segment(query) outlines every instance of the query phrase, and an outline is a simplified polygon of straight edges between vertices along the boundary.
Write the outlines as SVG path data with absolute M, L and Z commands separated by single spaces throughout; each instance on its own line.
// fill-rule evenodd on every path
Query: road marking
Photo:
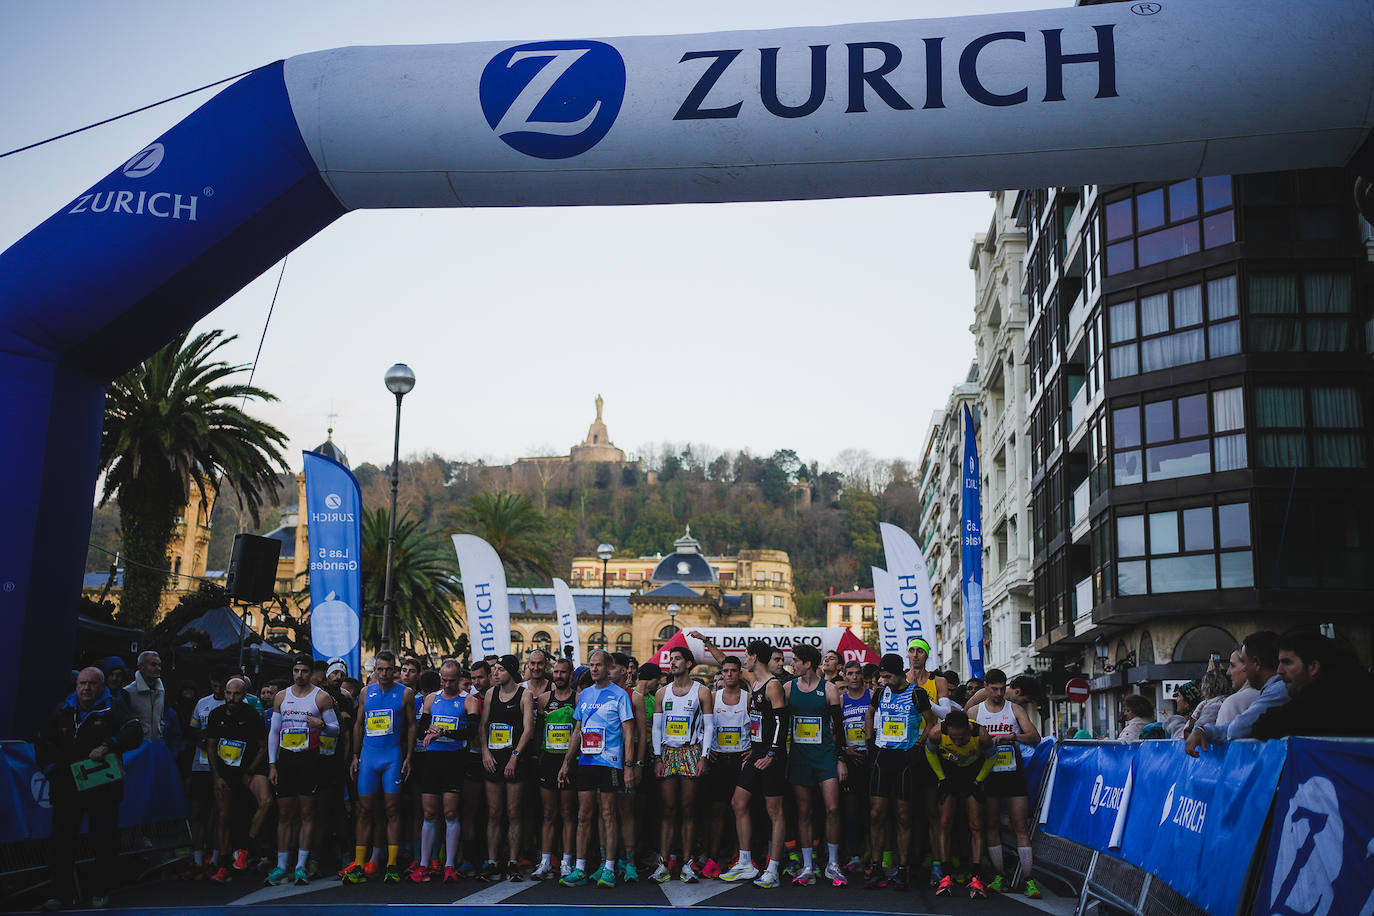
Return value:
M 674 880 L 659 886 L 673 907 L 689 907 L 715 896 L 736 889 L 738 885 L 717 881 L 705 881 L 694 884 L 684 884 Z
M 303 886 L 287 885 L 262 887 L 230 902 L 229 906 L 243 906 L 270 902 L 295 896 L 337 888 L 338 882 L 331 883 L 318 881 L 310 885 Z
M 499 903 L 522 892 L 538 886 L 538 883 L 504 881 L 499 883 L 492 884 L 474 893 L 457 900 L 452 901 L 452 905 L 487 905 Z

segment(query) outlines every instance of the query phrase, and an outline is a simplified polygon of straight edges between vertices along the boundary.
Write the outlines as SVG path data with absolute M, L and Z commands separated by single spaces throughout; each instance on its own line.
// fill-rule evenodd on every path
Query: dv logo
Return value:
M 567 159 L 588 151 L 606 136 L 619 114 L 626 87 L 625 64 L 619 52 L 608 44 L 591 41 L 549 41 L 519 45 L 495 55 L 484 68 L 479 87 L 480 104 L 487 122 L 502 141 L 522 154 L 543 159 Z

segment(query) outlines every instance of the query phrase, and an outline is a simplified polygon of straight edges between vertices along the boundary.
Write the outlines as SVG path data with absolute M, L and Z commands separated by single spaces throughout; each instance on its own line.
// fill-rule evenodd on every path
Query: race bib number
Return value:
M 309 739 L 307 728 L 291 727 L 293 728 L 283 728 L 280 733 L 280 747 L 285 750 L 297 752 L 306 749 Z
M 512 747 L 513 743 L 513 729 L 510 724 L 502 723 L 489 723 L 488 740 L 488 749 L 493 750 L 500 750 Z
M 793 718 L 792 740 L 796 744 L 817 745 L 822 743 L 821 736 L 821 717 L 807 717 L 799 716 Z
M 432 717 L 432 723 L 439 732 L 441 737 L 452 737 L 453 733 L 457 731 L 457 717 L 453 716 L 436 715 Z
M 389 709 L 370 711 L 366 714 L 365 733 L 366 737 L 385 737 L 394 733 L 393 711 Z
M 321 735 L 319 747 L 321 756 L 335 756 L 337 749 L 337 737 Z
M 675 745 L 680 746 L 686 743 L 689 737 L 691 725 L 691 719 L 687 716 L 669 716 L 666 721 L 665 726 L 666 735 Z
M 545 727 L 545 747 L 551 751 L 568 751 L 573 727 L 571 723 L 548 723 Z
M 600 756 L 604 748 L 604 733 L 600 730 L 583 730 L 581 737 L 581 753 L 588 756 Z
M 242 763 L 243 755 L 247 742 L 225 738 L 220 740 L 217 747 L 217 753 L 220 760 L 225 764 L 232 767 L 239 767 Z
M 884 745 L 889 746 L 901 744 L 906 741 L 908 724 L 905 720 L 884 719 L 881 732 Z
M 762 741 L 762 715 L 756 713 L 750 715 L 750 733 L 751 741 L 757 743 Z
M 847 744 L 852 747 L 862 746 L 866 740 L 865 728 L 859 724 L 851 724 L 846 727 L 845 735 Z
M 124 779 L 124 773 L 119 758 L 112 752 L 97 760 L 84 759 L 69 765 L 78 791 L 84 791 Z
M 1016 771 L 1018 762 L 1015 746 L 1009 745 L 999 745 L 996 749 L 994 759 L 993 772 L 1003 773 Z
M 714 741 L 717 747 L 735 749 L 739 747 L 742 741 L 742 727 L 738 726 L 723 726 L 716 729 Z

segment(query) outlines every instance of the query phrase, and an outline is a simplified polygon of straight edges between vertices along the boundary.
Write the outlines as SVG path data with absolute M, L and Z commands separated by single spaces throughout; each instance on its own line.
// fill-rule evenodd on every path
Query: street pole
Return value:
M 399 440 L 402 399 L 414 386 L 415 376 L 408 366 L 398 363 L 389 369 L 384 378 L 386 386 L 395 396 L 396 406 L 393 452 L 390 480 L 390 506 L 389 533 L 386 558 L 383 611 L 380 642 L 380 650 L 387 651 L 391 649 L 390 636 L 390 619 L 394 611 L 393 583 L 394 573 L 393 568 L 396 534 L 399 470 Z

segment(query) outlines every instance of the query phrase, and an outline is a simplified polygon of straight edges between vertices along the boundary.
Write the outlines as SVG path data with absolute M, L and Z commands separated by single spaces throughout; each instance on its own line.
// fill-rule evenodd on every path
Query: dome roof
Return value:
M 332 440 L 332 428 L 330 428 L 325 442 L 315 447 L 312 452 L 337 462 L 345 467 L 349 467 L 348 461 L 346 455 L 342 449 L 337 446 Z
M 700 544 L 690 533 L 688 525 L 685 535 L 674 542 L 675 552 L 661 559 L 651 575 L 651 581 L 657 583 L 666 583 L 670 582 L 716 584 L 718 579 L 709 562 L 700 553 Z

